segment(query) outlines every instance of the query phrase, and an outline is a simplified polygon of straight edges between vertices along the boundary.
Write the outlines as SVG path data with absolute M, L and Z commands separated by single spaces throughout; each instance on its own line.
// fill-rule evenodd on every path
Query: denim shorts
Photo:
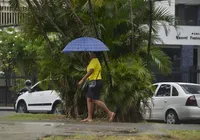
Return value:
M 103 80 L 96 80 L 95 79 L 96 83 L 94 87 L 90 87 L 89 85 L 88 90 L 88 91 L 86 95 L 86 97 L 87 97 L 93 100 L 99 100 L 100 98 L 100 92 L 103 86 Z M 92 81 L 88 81 L 91 82 L 92 84 Z

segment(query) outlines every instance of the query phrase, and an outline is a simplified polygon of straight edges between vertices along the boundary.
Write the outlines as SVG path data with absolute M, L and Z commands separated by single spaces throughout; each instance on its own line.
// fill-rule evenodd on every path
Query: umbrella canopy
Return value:
M 95 38 L 89 37 L 83 37 L 76 39 L 70 42 L 63 50 L 64 53 L 75 52 L 85 52 L 83 51 L 89 52 L 87 51 L 94 52 L 105 51 L 109 51 L 108 47 L 102 42 L 99 40 Z

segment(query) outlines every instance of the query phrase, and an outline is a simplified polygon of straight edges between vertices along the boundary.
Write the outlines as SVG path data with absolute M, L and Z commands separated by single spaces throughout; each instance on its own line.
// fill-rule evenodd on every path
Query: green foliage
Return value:
M 15 83 L 16 84 L 9 89 L 12 91 L 17 92 L 21 90 L 21 89 L 25 87 L 25 83 L 26 79 L 16 79 Z
M 66 117 L 62 115 L 46 114 L 30 114 L 26 113 L 28 114 L 14 114 L 11 116 L 4 117 L 3 119 L 9 121 L 13 120 L 18 121 L 25 121 L 23 120 L 32 121 L 40 121 L 38 120 L 42 121 L 41 120 L 45 121 L 49 121 L 64 120 L 65 118 Z
M 146 99 L 150 96 L 149 91 L 154 78 L 152 69 L 160 70 L 159 71 L 164 74 L 168 74 L 170 71 L 170 59 L 158 47 L 152 47 L 150 56 L 147 56 L 147 51 L 149 12 L 149 8 L 148 1 L 144 0 L 134 0 L 130 1 L 120 0 L 97 0 L 99 1 L 92 0 L 94 14 L 97 25 L 97 29 L 101 39 L 110 49 L 109 54 L 106 54 L 110 61 L 110 65 L 113 83 L 112 95 L 110 92 L 109 83 L 104 65 L 104 76 L 105 84 L 104 93 L 102 96 L 113 110 L 117 103 L 121 109 L 119 119 L 129 121 L 133 118 L 132 114 L 139 110 L 139 102 Z M 84 69 L 88 62 L 88 58 L 85 53 L 62 54 L 61 51 L 67 43 L 76 38 L 83 36 L 90 36 L 95 37 L 95 33 L 91 19 L 90 13 L 91 9 L 89 9 L 87 0 L 68 0 L 64 1 L 60 0 L 32 0 L 34 1 L 26 0 L 25 2 L 28 8 L 26 20 L 23 23 L 22 29 L 27 39 L 34 40 L 33 45 L 28 46 L 27 49 L 30 54 L 37 57 L 37 61 L 34 61 L 35 66 L 37 66 L 36 74 L 38 71 L 40 80 L 47 79 L 57 79 L 56 85 L 61 94 L 62 99 L 65 101 L 66 113 L 74 117 L 85 114 L 86 110 L 84 94 L 81 93 L 80 88 L 77 87 L 77 83 L 85 73 Z M 173 24 L 174 20 L 173 16 L 169 14 L 168 10 L 154 5 L 153 12 L 153 31 L 152 42 L 156 41 L 159 39 L 156 33 L 161 26 L 164 26 L 167 34 L 167 26 Z M 20 10 L 19 4 L 19 0 L 10 0 L 10 2 Z M 132 34 L 134 38 L 134 41 L 132 45 L 130 38 Z M 35 70 L 34 66 L 29 68 Z M 129 115 L 129 119 L 125 117 Z M 32 64 L 33 63 L 25 62 L 26 63 Z
M 19 47 L 19 45 L 21 41 L 21 39 L 19 39 L 16 33 L 16 32 L 13 31 L 15 30 L 11 29 L 11 28 L 6 31 L 2 31 L 1 29 L 0 34 L 0 54 L 1 64 L 2 62 L 1 66 L 1 70 L 5 72 L 11 71 L 12 70 L 11 65 L 13 64 L 13 60 L 17 54 L 17 52 L 15 52 L 15 45 L 16 45 L 15 42 L 19 44 L 16 47 L 19 48 L 22 46 L 20 45 Z
M 145 62 L 148 60 L 150 63 L 150 67 L 151 65 L 150 69 L 155 72 L 161 72 L 159 73 L 164 74 L 166 75 L 170 73 L 171 73 L 171 64 L 172 66 L 171 62 L 170 57 L 165 54 L 160 48 L 153 46 L 151 48 L 151 52 L 149 57 L 148 58 L 147 49 L 147 45 L 146 47 L 142 47 L 138 49 L 136 54 L 134 58 L 141 59 Z
M 61 98 L 65 101 L 65 105 L 66 115 L 67 113 L 70 117 L 73 116 L 73 117 L 78 115 L 77 114 L 76 112 L 74 116 L 73 110 L 78 106 L 77 98 L 79 97 L 79 98 L 84 96 L 85 95 L 81 93 L 78 86 L 77 87 L 78 80 L 80 80 L 82 76 L 84 71 L 81 70 L 81 62 L 78 62 L 77 59 L 76 54 L 66 55 L 60 52 L 59 50 L 61 49 L 59 45 L 54 44 L 54 48 L 55 47 L 53 52 L 48 48 L 44 45 L 41 52 L 40 50 L 40 55 L 42 58 L 38 61 L 39 73 L 39 78 L 40 80 L 49 79 L 53 79 L 54 81 L 55 88 L 56 90 L 57 88 L 60 93 Z
M 130 119 L 128 115 L 130 112 L 130 108 L 136 107 L 139 111 L 138 101 L 142 100 L 146 100 L 150 95 L 149 91 L 151 91 L 150 85 L 151 85 L 154 78 L 151 71 L 147 69 L 146 64 L 147 63 L 143 61 L 135 58 L 134 56 L 130 54 L 122 57 L 118 59 L 112 60 L 110 64 L 111 72 L 113 80 L 113 85 L 112 94 L 110 94 L 110 89 L 109 91 L 108 83 L 105 84 L 105 90 L 103 95 L 105 100 L 106 99 L 112 105 L 114 105 L 113 108 L 117 106 L 116 105 L 120 107 L 120 113 L 118 117 L 126 116 L 128 116 L 123 118 L 124 121 L 129 121 L 133 119 L 134 118 Z M 139 112 L 134 112 L 137 113 Z
M 38 71 L 37 62 L 40 58 L 40 57 L 37 52 L 39 52 L 41 47 L 44 43 L 40 38 L 34 39 L 34 41 L 26 38 L 23 33 L 18 30 L 14 28 L 6 28 L 8 29 L 0 30 L 0 59 L 1 61 L 0 70 L 4 72 L 4 77 L 7 79 L 11 79 L 15 80 L 15 85 L 12 85 L 11 90 L 14 91 L 19 91 L 24 85 L 25 87 L 24 82 L 26 79 L 30 79 L 37 75 L 37 69 Z
M 36 57 L 35 58 L 32 56 L 36 56 L 36 54 L 35 50 L 34 50 L 38 44 L 36 44 L 37 42 L 35 39 L 34 43 L 30 40 L 26 40 L 22 34 L 14 29 L 15 28 L 8 28 L 8 29 L 0 31 L 0 57 L 2 65 L 0 66 L 2 71 L 3 71 L 10 74 L 14 71 L 18 74 L 21 75 L 30 75 L 36 70 L 34 66 L 35 64 Z

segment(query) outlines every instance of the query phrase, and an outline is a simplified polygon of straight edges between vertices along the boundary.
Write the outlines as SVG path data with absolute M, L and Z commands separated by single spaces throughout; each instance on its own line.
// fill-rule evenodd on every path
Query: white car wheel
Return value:
M 17 113 L 27 113 L 27 108 L 25 103 L 24 102 L 20 102 L 17 107 Z
M 168 111 L 166 115 L 166 120 L 167 124 L 175 124 L 179 123 L 179 120 L 177 115 L 175 111 Z
M 62 109 L 61 104 L 58 104 L 54 106 L 52 112 L 53 114 L 60 115 L 62 114 Z

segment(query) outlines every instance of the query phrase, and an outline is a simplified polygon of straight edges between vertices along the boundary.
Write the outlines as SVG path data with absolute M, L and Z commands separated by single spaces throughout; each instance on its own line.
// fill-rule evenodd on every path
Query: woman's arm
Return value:
M 94 69 L 90 69 L 87 73 L 82 79 L 84 82 L 94 71 Z
M 94 72 L 94 69 L 90 69 L 87 73 L 78 83 L 78 85 L 82 85 L 85 80 Z

